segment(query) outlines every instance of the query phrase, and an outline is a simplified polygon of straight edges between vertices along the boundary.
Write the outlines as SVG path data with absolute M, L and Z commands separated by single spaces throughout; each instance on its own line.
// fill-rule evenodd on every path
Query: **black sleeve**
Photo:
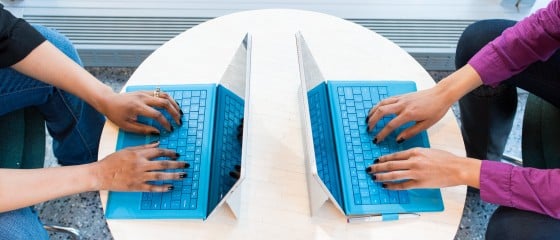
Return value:
M 8 67 L 18 62 L 24 58 L 34 49 L 43 42 L 45 41 L 45 38 L 28 23 L 25 20 L 17 18 L 8 11 L 4 9 L 4 5 L 0 4 L 0 67 Z

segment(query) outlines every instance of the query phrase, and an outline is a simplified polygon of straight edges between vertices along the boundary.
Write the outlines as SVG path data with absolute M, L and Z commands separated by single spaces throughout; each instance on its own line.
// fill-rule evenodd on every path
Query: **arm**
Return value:
M 185 173 L 179 172 L 174 173 L 158 172 L 153 171 L 168 169 L 185 168 L 190 164 L 180 161 L 149 161 L 160 156 L 176 159 L 178 155 L 172 151 L 157 148 L 158 143 L 125 149 L 110 155 L 100 161 L 84 165 L 26 170 L 0 169 L 0 212 L 12 210 L 36 204 L 45 201 L 72 194 L 89 191 L 104 190 L 127 191 L 151 191 L 162 192 L 170 190 L 170 184 L 157 186 L 148 184 L 146 181 L 170 179 L 181 179 L 185 177 Z M 32 189 L 32 191 L 21 191 L 21 189 Z
M 560 169 L 539 169 L 518 167 L 507 164 L 491 161 L 482 161 L 480 176 L 480 188 L 481 198 L 485 201 L 492 203 L 536 212 L 560 219 L 560 192 L 557 187 L 560 182 Z
M 497 38 L 488 44 L 472 57 L 469 63 L 479 74 L 485 84 L 495 86 L 500 82 L 522 71 L 532 63 L 539 60 L 543 61 L 549 58 L 560 46 L 560 0 L 554 0 L 547 7 L 524 19 L 512 27 L 507 29 Z

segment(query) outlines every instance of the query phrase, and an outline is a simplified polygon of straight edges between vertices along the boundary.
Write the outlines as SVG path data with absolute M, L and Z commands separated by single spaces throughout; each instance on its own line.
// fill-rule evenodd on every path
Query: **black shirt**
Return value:
M 8 67 L 18 62 L 24 58 L 34 49 L 43 42 L 45 41 L 45 38 L 28 23 L 25 20 L 17 18 L 8 11 L 4 9 L 4 5 L 0 4 L 0 68 Z

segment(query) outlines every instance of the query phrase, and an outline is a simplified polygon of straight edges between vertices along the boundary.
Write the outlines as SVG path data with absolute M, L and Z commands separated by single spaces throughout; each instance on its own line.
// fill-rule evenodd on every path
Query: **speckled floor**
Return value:
M 36 206 L 37 209 L 43 222 L 49 224 L 73 227 L 79 229 L 83 239 L 113 239 L 106 223 L 102 210 L 98 192 L 89 192 L 65 197 L 40 204 Z M 462 219 L 456 235 L 455 239 L 484 239 L 484 234 L 488 220 L 496 206 L 481 201 L 477 191 L 468 191 Z M 111 86 L 118 92 L 133 72 L 135 68 L 88 68 L 86 69 L 96 76 L 102 81 Z M 506 154 L 520 158 L 521 154 L 520 146 L 521 144 L 521 130 L 522 114 L 518 115 L 514 122 L 514 128 L 510 136 L 506 150 Z M 56 166 L 56 161 L 52 155 L 52 149 L 50 145 L 50 139 L 47 139 L 47 147 L 46 166 Z M 449 72 L 434 71 L 430 73 L 436 82 L 449 74 Z M 520 103 L 518 109 L 518 113 L 522 113 L 527 95 L 522 91 L 519 95 Z M 68 235 L 60 233 L 51 233 L 51 239 L 69 239 Z M 457 116 L 458 110 L 456 106 L 452 108 Z

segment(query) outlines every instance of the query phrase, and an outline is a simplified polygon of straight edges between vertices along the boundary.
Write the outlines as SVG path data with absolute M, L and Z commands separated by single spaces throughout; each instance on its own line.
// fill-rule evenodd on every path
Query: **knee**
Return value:
M 470 59 L 473 56 L 485 45 L 497 37 L 507 28 L 514 25 L 516 21 L 504 20 L 493 20 L 482 20 L 471 24 L 465 29 L 459 39 L 456 50 L 456 56 L 455 61 L 457 69 L 465 65 Z
M 532 212 L 501 206 L 494 213 L 490 219 L 488 225 L 486 235 L 486 240 L 501 239 L 521 239 L 525 240 L 536 239 L 542 240 L 551 239 L 556 239 L 560 234 L 560 220 L 555 219 L 548 216 Z
M 76 49 L 68 38 L 60 33 L 50 28 L 39 25 L 34 24 L 33 27 L 39 32 L 51 43 L 61 51 L 75 62 L 79 64 L 79 65 L 83 65 L 81 59 L 80 59 Z

